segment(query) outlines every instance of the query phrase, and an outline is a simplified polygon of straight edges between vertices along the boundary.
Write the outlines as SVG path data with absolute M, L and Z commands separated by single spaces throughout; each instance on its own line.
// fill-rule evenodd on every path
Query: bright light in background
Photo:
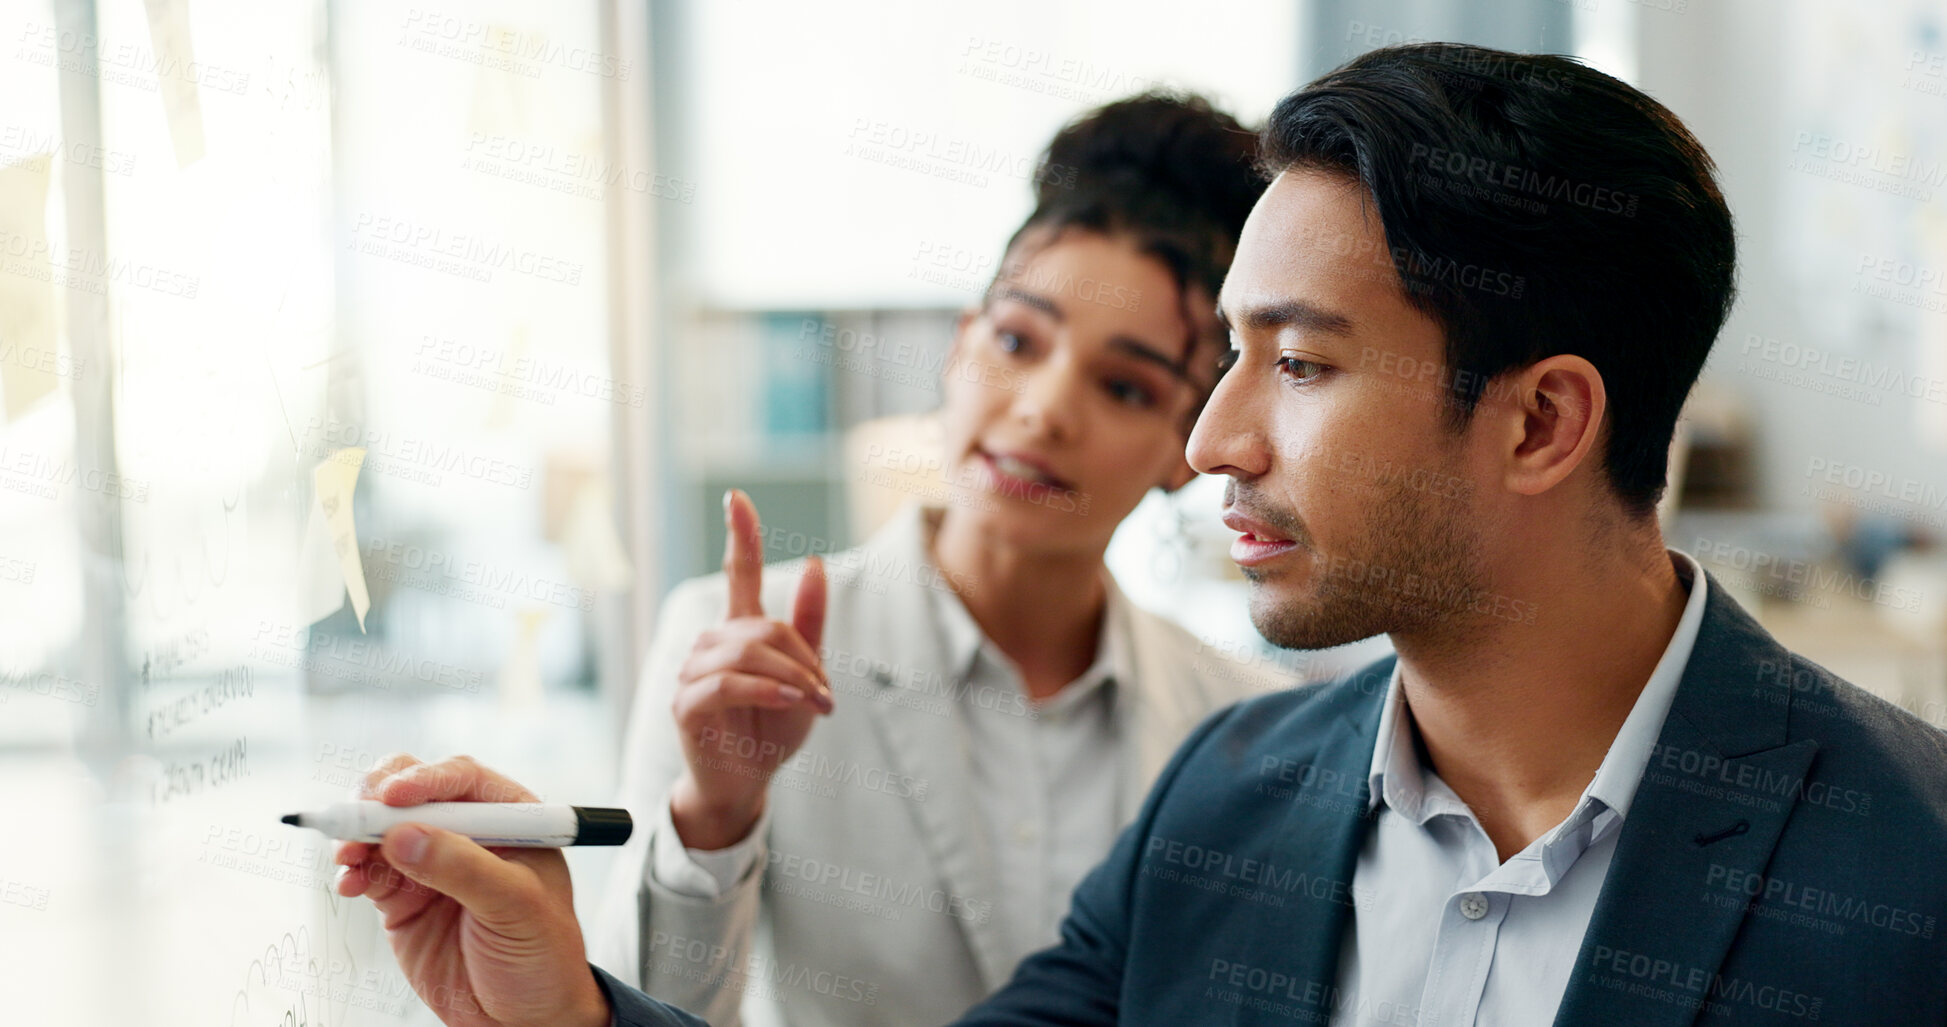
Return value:
M 7 107 L 0 129 L 0 517 L 0 807 L 42 826 L 0 837 L 0 1022 L 47 1024 L 427 1023 L 432 1018 L 393 967 L 370 904 L 331 893 L 330 843 L 276 823 L 282 811 L 339 799 L 388 752 L 478 752 L 544 794 L 600 795 L 613 785 L 590 654 L 612 641 L 590 620 L 628 565 L 613 538 L 605 473 L 619 385 L 608 372 L 607 191 L 637 184 L 600 166 L 605 134 L 595 4 L 461 4 L 446 10 L 375 3 L 105 0 L 7 10 L 0 33 L 16 51 L 0 72 Z M 330 500 L 314 471 L 353 446 L 366 456 Z M 362 627 L 348 605 L 355 581 L 373 600 Z M 576 854 L 578 874 L 602 868 L 601 854 Z
M 1634 83 L 1638 81 L 1638 65 L 1636 21 L 1640 5 L 1633 3 L 1602 2 L 1598 0 L 1569 0 L 1574 13 L 1572 23 L 1573 53 L 1589 65 L 1625 82 Z
M 672 274 L 708 306 L 733 309 L 849 308 L 961 305 L 967 290 L 927 281 L 928 270 L 955 281 L 990 271 L 1008 232 L 1028 211 L 1035 158 L 1062 123 L 1087 109 L 1157 85 L 1200 90 L 1248 124 L 1260 121 L 1297 80 L 1300 4 L 1130 2 L 1112 8 L 1012 0 L 974 5 L 876 2 L 838 5 L 759 0 L 754 2 L 682 4 L 690 25 L 664 48 L 679 57 L 685 122 L 676 140 L 696 185 L 695 232 Z M 1196 31 L 1168 30 L 1187 21 Z
M 77 377 L 103 369 L 78 363 L 65 347 L 68 290 L 53 285 L 51 256 L 69 250 L 64 220 L 57 215 L 66 203 L 66 172 L 75 154 L 62 134 L 55 64 L 50 51 L 46 60 L 0 60 L 0 96 L 6 97 L 6 118 L 0 129 L 0 365 L 0 487 L 0 538 L 10 542 L 0 554 L 0 677 L 14 677 L 39 670 L 76 637 L 82 615 L 72 501 L 41 468 L 71 461 L 73 450 L 72 384 Z M 54 25 L 51 2 L 17 4 L 18 17 L 0 23 L 14 41 L 45 35 Z M 47 736 L 45 725 L 21 725 L 31 714 L 0 718 L 0 730 L 10 735 Z M 127 155 L 115 155 L 114 166 L 122 167 Z

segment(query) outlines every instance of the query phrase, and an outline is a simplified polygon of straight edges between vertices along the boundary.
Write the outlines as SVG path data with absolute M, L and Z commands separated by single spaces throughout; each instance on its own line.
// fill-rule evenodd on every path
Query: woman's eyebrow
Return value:
M 1187 356 L 1181 360 L 1169 356 L 1147 343 L 1127 335 L 1117 335 L 1110 338 L 1108 346 L 1125 354 L 1160 366 L 1176 377 L 1193 384 L 1195 380 L 1187 371 Z M 996 288 L 993 298 L 1014 301 L 1046 313 L 1058 324 L 1064 321 L 1064 314 L 1053 299 L 1012 286 L 1004 285 Z
M 993 298 L 1017 302 L 1043 312 L 1060 324 L 1064 319 L 1064 314 L 1052 298 L 1029 292 L 1014 286 L 1002 285 L 995 289 Z
M 1196 383 L 1186 368 L 1187 360 L 1179 360 L 1168 356 L 1144 342 L 1125 335 L 1116 335 L 1109 340 L 1109 346 L 1130 356 L 1162 366 L 1173 375 L 1187 382 Z

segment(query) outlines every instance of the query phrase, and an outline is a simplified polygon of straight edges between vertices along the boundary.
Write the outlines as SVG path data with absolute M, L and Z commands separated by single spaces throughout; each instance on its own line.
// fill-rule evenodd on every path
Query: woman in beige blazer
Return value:
M 1013 237 L 981 306 L 962 315 L 943 375 L 945 449 L 933 506 L 911 501 L 860 548 L 765 569 L 757 513 L 741 493 L 726 494 L 726 572 L 679 584 L 666 599 L 626 735 L 621 801 L 638 816 L 639 835 L 620 855 L 589 950 L 603 968 L 716 1024 L 913 1025 L 948 1021 L 1003 983 L 1024 955 L 1052 943 L 1070 891 L 1130 820 L 1164 760 L 1201 717 L 1246 693 L 1251 675 L 1174 624 L 1129 604 L 1102 562 L 1112 533 L 1151 488 L 1177 489 L 1192 478 L 1183 445 L 1228 347 L 1213 306 L 1237 234 L 1262 185 L 1252 168 L 1254 137 L 1200 99 L 1147 95 L 1100 108 L 1059 132 L 1037 169 L 1035 210 Z

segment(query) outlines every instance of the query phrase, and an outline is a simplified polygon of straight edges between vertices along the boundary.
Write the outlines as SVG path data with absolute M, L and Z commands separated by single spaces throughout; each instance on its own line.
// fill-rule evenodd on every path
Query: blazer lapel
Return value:
M 953 596 L 934 594 L 916 581 L 932 577 L 913 573 L 892 579 L 882 600 L 862 607 L 878 611 L 877 623 L 861 630 L 859 645 L 887 655 L 890 669 L 872 674 L 881 694 L 865 701 L 893 771 L 928 783 L 925 801 L 908 803 L 928 859 L 949 893 L 975 900 L 995 901 L 999 886 L 995 859 L 983 832 L 978 830 L 969 754 L 970 742 L 959 702 L 971 653 L 964 640 L 949 638 L 932 604 L 957 601 Z M 985 986 L 991 991 L 1006 982 L 1011 968 L 993 919 L 980 924 L 964 917 L 952 917 L 969 944 Z M 909 521 L 883 539 L 889 558 L 927 563 L 922 509 L 912 503 L 901 514 Z
M 949 894 L 990 902 L 997 900 L 998 882 L 994 856 L 983 833 L 973 829 L 975 804 L 967 753 L 968 738 L 957 710 L 938 716 L 930 709 L 908 709 L 891 702 L 873 701 L 873 719 L 895 771 L 929 783 L 926 801 L 909 804 L 928 858 Z M 980 923 L 965 917 L 953 917 L 969 943 L 986 988 L 995 989 L 1005 982 L 1011 969 L 992 919 Z M 958 676 L 943 679 L 949 689 L 959 689 Z M 881 682 L 888 690 L 903 687 L 895 683 Z M 958 704 L 951 694 L 944 701 Z
M 1116 712 L 1120 777 L 1117 800 L 1118 823 L 1127 824 L 1136 818 L 1156 777 L 1203 715 L 1212 712 L 1191 699 L 1203 691 L 1181 649 L 1167 644 L 1168 632 L 1144 630 L 1149 615 L 1129 602 L 1110 578 L 1107 616 L 1117 621 L 1116 647 L 1111 651 L 1116 683 Z
M 1697 901 L 1712 867 L 1758 875 L 1766 868 L 1818 748 L 1813 739 L 1787 742 L 1787 707 L 1766 700 L 1758 686 L 1758 661 L 1784 659 L 1784 651 L 1712 579 L 1698 639 L 1629 812 L 1555 1022 L 1560 1027 L 1678 1027 L 1698 1020 L 1698 1006 L 1668 999 L 1705 1000 L 1745 915 L 1744 908 Z

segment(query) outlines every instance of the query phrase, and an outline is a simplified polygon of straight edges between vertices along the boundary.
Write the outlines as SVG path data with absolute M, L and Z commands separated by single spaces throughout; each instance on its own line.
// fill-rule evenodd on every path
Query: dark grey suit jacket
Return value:
M 1555 1024 L 1559 1027 L 1675 1027 L 1693 1024 L 1947 1024 L 1947 943 L 1937 919 L 1947 907 L 1947 735 L 1784 649 L 1712 581 L 1700 633 L 1621 834 Z M 1059 944 L 1026 960 L 1007 986 L 960 1021 L 964 1025 L 1137 1025 L 1326 1023 L 1346 998 L 1335 986 L 1357 855 L 1368 831 L 1364 787 L 1392 662 L 1389 658 L 1350 677 L 1247 701 L 1212 715 L 1182 746 L 1109 856 L 1077 889 Z M 694 1024 L 609 980 L 622 1025 Z
M 1561 1027 L 1672 1027 L 1691 1024 L 1947 1024 L 1947 941 L 1937 920 L 1947 908 L 1947 735 L 1784 649 L 1712 581 L 1701 630 L 1620 837 L 1555 1023 Z M 1160 777 L 1141 816 L 1075 894 L 1061 944 L 1025 961 L 1007 987 L 967 1015 L 963 1025 L 1278 1024 L 1327 1022 L 1343 1000 L 1335 976 L 1357 857 L 1368 829 L 1364 788 L 1392 660 L 1340 681 L 1251 700 L 1211 716 Z M 1287 760 L 1316 771 L 1293 776 Z

